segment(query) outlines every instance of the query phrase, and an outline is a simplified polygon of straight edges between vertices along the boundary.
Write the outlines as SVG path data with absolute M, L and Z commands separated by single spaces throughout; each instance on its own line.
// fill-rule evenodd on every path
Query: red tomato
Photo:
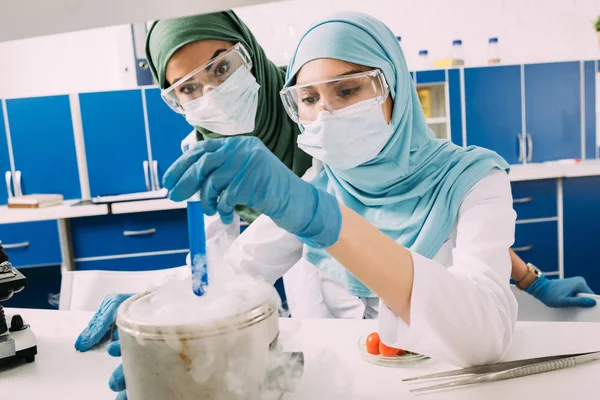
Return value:
M 378 334 L 379 333 L 373 333 L 369 334 L 366 340 L 366 348 L 368 353 L 374 355 L 379 355 L 380 353 L 380 338 Z
M 403 354 L 404 350 L 399 349 L 387 346 L 382 342 L 380 340 L 379 347 L 379 352 L 382 356 L 387 357 L 391 357 L 399 354 Z

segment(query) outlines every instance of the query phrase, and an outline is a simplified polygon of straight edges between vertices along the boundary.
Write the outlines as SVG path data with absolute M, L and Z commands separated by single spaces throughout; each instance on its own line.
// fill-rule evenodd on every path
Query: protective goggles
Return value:
M 376 104 L 382 104 L 386 99 L 389 93 L 389 87 L 381 70 L 373 70 L 306 84 L 293 86 L 280 91 L 280 95 L 286 110 L 291 119 L 299 123 L 303 121 L 315 121 L 320 111 L 328 111 L 333 114 L 340 110 L 366 100 L 375 100 L 371 102 L 364 102 L 369 106 Z
M 246 49 L 240 42 L 233 46 L 233 47 L 189 73 L 168 88 L 161 91 L 161 95 L 164 100 L 175 112 L 184 113 L 185 105 L 190 102 L 201 97 L 210 91 L 216 88 L 223 83 L 235 72 L 240 68 L 244 68 L 250 72 L 252 68 L 252 62 Z

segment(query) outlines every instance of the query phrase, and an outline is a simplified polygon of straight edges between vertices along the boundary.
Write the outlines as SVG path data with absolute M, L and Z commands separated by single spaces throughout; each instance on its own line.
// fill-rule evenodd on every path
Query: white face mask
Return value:
M 244 68 L 240 68 L 220 85 L 203 96 L 184 105 L 186 121 L 193 126 L 198 126 L 216 133 L 229 136 L 249 133 L 254 131 L 258 100 L 258 91 L 260 87 L 251 73 Z
M 327 111 L 321 111 L 314 122 L 300 121 L 304 128 L 304 132 L 297 139 L 300 148 L 313 157 L 336 169 L 343 170 L 350 169 L 367 162 L 376 157 L 383 148 L 393 134 L 393 128 L 385 121 L 381 106 L 374 99 L 364 101 L 337 111 L 333 114 Z

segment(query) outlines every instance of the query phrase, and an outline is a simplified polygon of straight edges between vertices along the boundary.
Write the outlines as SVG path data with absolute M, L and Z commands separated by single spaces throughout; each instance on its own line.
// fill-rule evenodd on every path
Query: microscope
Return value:
M 10 325 L 8 324 L 9 318 L 4 312 L 3 306 L 0 303 L 0 364 L 6 363 L 17 360 L 24 360 L 28 363 L 34 362 L 37 351 L 36 339 L 30 327 L 24 323 L 23 318 L 17 314 L 13 315 L 10 319 Z M 11 265 L 5 252 L 0 243 L 0 302 L 8 300 L 15 294 L 23 290 L 26 285 L 26 278 L 16 269 Z

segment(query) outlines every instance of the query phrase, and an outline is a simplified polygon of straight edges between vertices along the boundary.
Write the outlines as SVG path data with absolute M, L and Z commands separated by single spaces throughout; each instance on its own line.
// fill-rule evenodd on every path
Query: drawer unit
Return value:
M 60 249 L 60 245 L 57 221 L 44 221 L 23 223 L 7 224 L 0 224 L 0 240 L 7 253 L 12 264 L 16 267 L 23 267 L 45 265 L 60 265 L 62 261 Z
M 73 253 L 75 259 L 153 252 L 179 250 L 188 248 L 187 218 L 186 209 L 155 212 L 110 215 L 95 217 L 71 219 L 71 225 Z
M 75 261 L 75 270 L 96 270 L 119 271 L 141 271 L 156 270 L 181 266 L 185 264 L 186 252 L 177 253 L 154 255 L 130 257 L 87 261 Z
M 557 181 L 554 179 L 542 180 L 519 182 L 512 182 L 513 206 L 517 214 L 517 220 L 557 217 Z
M 532 263 L 545 272 L 559 272 L 558 235 L 558 228 L 556 221 L 516 224 L 515 243 L 512 248 L 525 262 Z

